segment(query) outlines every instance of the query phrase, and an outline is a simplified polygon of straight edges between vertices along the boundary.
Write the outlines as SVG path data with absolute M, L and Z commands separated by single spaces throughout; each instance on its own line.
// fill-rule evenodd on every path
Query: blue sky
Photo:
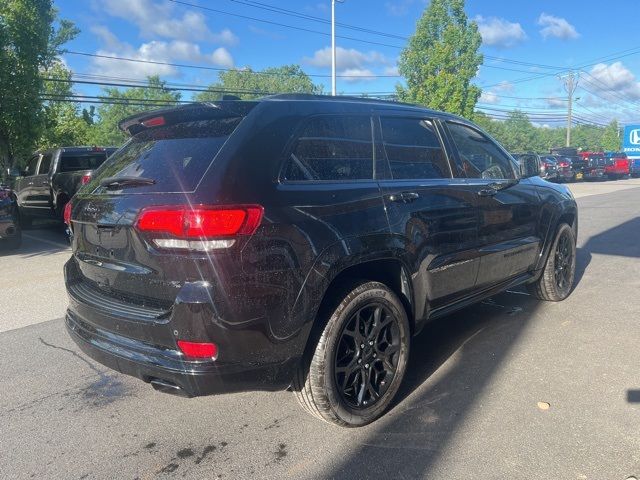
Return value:
M 603 123 L 615 118 L 625 123 L 640 120 L 637 110 L 640 103 L 640 39 L 636 32 L 635 9 L 630 1 L 614 0 L 606 3 L 571 0 L 556 1 L 469 0 L 466 6 L 467 15 L 478 22 L 483 36 L 482 52 L 487 56 L 474 82 L 483 89 L 480 108 L 499 116 L 516 107 L 528 112 L 537 124 L 555 124 L 566 111 L 566 94 L 557 75 L 572 69 L 580 70 L 576 107 L 579 121 Z M 186 5 L 168 0 L 56 0 L 61 16 L 73 20 L 82 32 L 67 48 L 75 52 L 202 66 L 214 69 L 251 67 L 256 70 L 295 62 L 330 92 L 330 37 L 316 32 L 331 32 L 328 24 L 272 10 L 284 9 L 306 16 L 330 20 L 330 0 L 183 0 Z M 397 57 L 429 1 L 423 0 L 347 0 L 336 7 L 338 22 L 370 31 L 338 27 L 337 34 L 352 39 L 338 38 L 338 73 L 345 76 L 338 79 L 338 90 L 343 93 L 392 92 L 397 81 Z M 150 74 L 158 74 L 169 82 L 207 86 L 216 80 L 217 71 L 111 60 L 68 53 L 63 59 L 79 78 L 94 78 L 140 79 Z M 79 84 L 77 91 L 94 96 L 100 87 Z

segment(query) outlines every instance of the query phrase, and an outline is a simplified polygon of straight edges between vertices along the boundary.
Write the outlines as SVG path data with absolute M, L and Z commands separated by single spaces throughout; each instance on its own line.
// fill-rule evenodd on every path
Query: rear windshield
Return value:
M 91 183 L 97 186 L 93 193 L 111 193 L 188 192 L 194 191 L 219 150 L 240 122 L 241 118 L 236 117 L 185 123 L 145 131 L 137 135 L 108 159 L 94 176 L 96 181 Z M 153 180 L 155 184 L 126 187 L 122 190 L 111 190 L 99 186 L 100 180 L 109 177 L 142 177 Z
M 107 157 L 106 152 L 92 152 L 88 153 L 62 153 L 61 161 L 60 172 L 70 172 L 86 170 L 94 170 L 104 163 Z

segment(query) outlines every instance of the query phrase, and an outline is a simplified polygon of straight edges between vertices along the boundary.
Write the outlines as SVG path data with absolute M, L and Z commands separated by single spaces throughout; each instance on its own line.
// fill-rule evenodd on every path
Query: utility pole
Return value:
M 335 30 L 335 6 L 336 2 L 343 3 L 344 0 L 331 0 L 331 31 L 332 53 L 332 95 L 336 97 L 336 53 Z
M 566 143 L 566 147 L 570 147 L 571 143 L 572 114 L 573 106 L 573 95 L 577 87 L 579 78 L 579 73 L 571 71 L 566 75 L 558 77 L 563 81 L 565 90 L 568 94 L 568 111 L 567 124 Z

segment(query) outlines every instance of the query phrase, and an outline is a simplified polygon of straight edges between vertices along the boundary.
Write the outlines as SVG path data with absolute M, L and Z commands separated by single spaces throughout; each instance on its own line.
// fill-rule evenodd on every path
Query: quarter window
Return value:
M 510 159 L 493 141 L 478 131 L 468 126 L 452 122 L 447 122 L 448 128 L 459 155 L 459 166 L 461 175 L 470 178 L 497 179 L 515 179 L 515 173 Z
M 423 179 L 446 178 L 451 176 L 450 170 L 446 156 L 432 122 L 426 119 L 408 118 L 382 117 L 381 122 L 383 143 L 390 166 L 392 178 L 397 179 Z
M 292 150 L 284 165 L 281 178 L 288 181 L 345 181 L 373 179 L 373 147 L 371 121 L 369 116 L 319 116 L 310 119 L 295 142 Z

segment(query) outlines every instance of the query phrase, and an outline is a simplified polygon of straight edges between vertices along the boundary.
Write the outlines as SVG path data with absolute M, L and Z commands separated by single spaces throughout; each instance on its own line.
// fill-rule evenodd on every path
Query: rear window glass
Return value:
M 240 122 L 241 118 L 230 118 L 184 123 L 145 131 L 135 136 L 107 160 L 94 176 L 97 183 L 108 177 L 139 177 L 150 178 L 156 182 L 151 185 L 138 185 L 120 190 L 111 190 L 98 186 L 94 193 L 106 193 L 191 192 L 195 189 L 222 146 Z
M 95 170 L 105 161 L 107 156 L 104 152 L 92 152 L 90 153 L 83 153 L 79 154 L 73 153 L 63 153 L 61 159 L 60 172 L 70 172 L 86 170 Z

